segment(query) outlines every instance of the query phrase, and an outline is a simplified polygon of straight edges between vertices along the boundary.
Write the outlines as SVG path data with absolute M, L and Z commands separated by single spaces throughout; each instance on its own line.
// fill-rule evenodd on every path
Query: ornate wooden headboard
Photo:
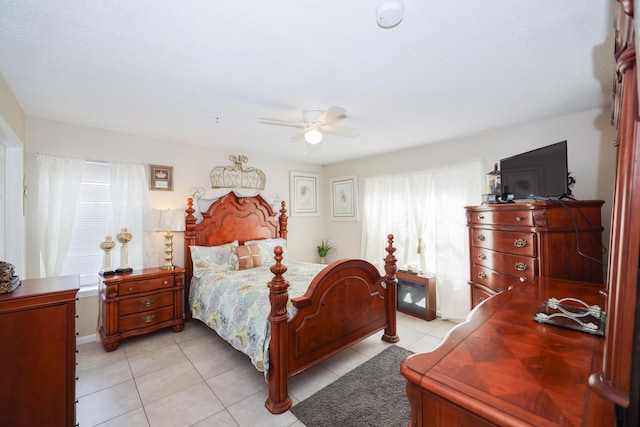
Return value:
M 240 245 L 249 240 L 281 237 L 287 239 L 287 226 L 288 218 L 286 214 L 285 202 L 281 202 L 280 217 L 276 218 L 277 214 L 267 202 L 260 196 L 246 197 L 239 197 L 232 191 L 214 202 L 202 215 L 203 219 L 197 225 L 192 197 L 188 199 L 184 248 L 184 259 L 186 271 L 186 282 L 188 288 L 193 272 L 190 250 L 189 246 L 216 246 L 238 240 Z

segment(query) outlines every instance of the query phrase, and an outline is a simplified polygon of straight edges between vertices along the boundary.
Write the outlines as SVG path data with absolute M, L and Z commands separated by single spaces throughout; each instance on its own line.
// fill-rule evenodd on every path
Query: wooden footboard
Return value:
M 276 248 L 275 255 L 276 264 L 270 268 L 275 278 L 269 283 L 271 306 L 271 339 L 269 353 L 269 396 L 265 404 L 270 412 L 277 414 L 287 411 L 293 405 L 288 395 L 288 378 L 328 358 L 346 348 L 379 331 L 384 329 L 383 340 L 393 343 L 399 340 L 396 330 L 396 259 L 394 255 L 393 236 L 389 234 L 385 267 L 385 275 L 381 276 L 376 267 L 366 261 L 356 259 L 336 261 L 316 276 L 303 296 L 292 299 L 292 303 L 299 311 L 290 320 L 286 310 L 288 282 L 281 276 L 286 272 L 286 266 L 282 265 L 282 248 Z

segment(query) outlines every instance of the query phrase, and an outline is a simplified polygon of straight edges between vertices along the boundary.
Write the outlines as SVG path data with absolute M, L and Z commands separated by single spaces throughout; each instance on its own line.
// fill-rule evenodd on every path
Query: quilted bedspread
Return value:
M 250 269 L 233 271 L 222 273 L 208 270 L 192 278 L 189 300 L 193 318 L 201 320 L 237 349 L 249 356 L 254 366 L 267 377 L 268 367 L 268 350 L 270 338 L 270 325 L 268 318 L 270 312 L 269 291 L 267 284 L 274 276 L 266 265 Z M 283 277 L 291 284 L 288 290 L 290 298 L 301 296 L 305 293 L 311 281 L 326 265 L 288 261 L 287 270 Z M 288 302 L 288 311 L 290 316 L 295 315 L 295 308 Z

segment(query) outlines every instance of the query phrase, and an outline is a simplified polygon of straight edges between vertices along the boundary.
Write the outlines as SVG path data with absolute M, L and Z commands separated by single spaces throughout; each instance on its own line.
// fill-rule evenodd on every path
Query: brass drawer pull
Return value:
M 134 288 L 133 287 L 129 287 L 128 290 L 130 292 L 134 290 Z
M 166 279 L 164 282 L 163 280 L 163 285 L 167 285 L 169 283 Z
M 485 273 L 481 271 L 481 272 L 478 273 L 478 278 L 482 279 L 486 279 L 487 277 L 486 273 Z
M 149 323 L 153 321 L 155 319 L 155 315 L 148 315 L 142 318 L 142 319 L 145 323 Z
M 477 257 L 480 260 L 486 260 L 487 257 L 486 256 L 484 253 L 479 253 Z
M 518 222 L 519 222 L 523 220 L 523 218 L 518 216 L 516 218 L 517 223 Z
M 519 248 L 523 248 L 527 246 L 527 241 L 524 239 L 515 239 L 514 244 L 515 247 Z
M 484 216 L 483 215 L 479 215 L 478 218 L 478 220 L 483 220 L 484 218 Z
M 527 269 L 527 264 L 523 262 L 516 262 L 515 265 L 515 269 L 519 271 L 526 271 Z
M 141 303 L 143 307 L 149 307 L 153 305 L 154 305 L 155 301 L 154 299 L 148 299 L 150 300 L 146 300 Z
M 485 237 L 483 234 L 479 234 L 477 237 L 477 240 L 480 241 L 485 241 L 486 238 Z

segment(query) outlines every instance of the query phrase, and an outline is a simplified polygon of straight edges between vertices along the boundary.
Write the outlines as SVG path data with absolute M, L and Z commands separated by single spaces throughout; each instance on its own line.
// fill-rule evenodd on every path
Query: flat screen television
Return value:
M 567 144 L 567 140 L 500 160 L 501 183 L 503 195 L 513 194 L 515 199 L 557 199 L 569 196 L 568 179 Z

